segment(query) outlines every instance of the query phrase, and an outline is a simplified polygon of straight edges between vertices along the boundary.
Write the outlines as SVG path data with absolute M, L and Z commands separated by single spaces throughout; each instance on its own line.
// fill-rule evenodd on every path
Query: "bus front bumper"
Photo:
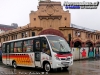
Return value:
M 53 68 L 57 68 L 68 67 L 72 65 L 73 65 L 73 60 L 69 61 L 58 61 L 54 63 Z

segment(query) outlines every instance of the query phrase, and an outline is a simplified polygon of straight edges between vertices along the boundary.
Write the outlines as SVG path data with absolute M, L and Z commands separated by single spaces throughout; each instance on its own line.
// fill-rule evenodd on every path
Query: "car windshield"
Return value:
M 47 36 L 48 39 L 52 49 L 54 52 L 61 53 L 71 52 L 71 50 L 68 44 L 65 39 L 59 36 Z

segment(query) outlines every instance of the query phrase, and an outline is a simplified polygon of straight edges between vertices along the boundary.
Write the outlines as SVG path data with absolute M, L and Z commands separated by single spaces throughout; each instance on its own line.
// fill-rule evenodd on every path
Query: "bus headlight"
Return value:
M 71 55 L 71 59 L 73 59 L 73 57 Z
M 58 60 L 60 60 L 60 58 L 55 55 L 55 58 Z

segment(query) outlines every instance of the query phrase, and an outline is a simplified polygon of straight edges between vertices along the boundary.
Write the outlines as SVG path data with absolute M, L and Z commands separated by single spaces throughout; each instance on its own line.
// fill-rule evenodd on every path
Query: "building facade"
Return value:
M 71 13 L 70 15 L 69 11 L 65 11 L 63 10 L 63 6 L 61 6 L 61 2 L 56 2 L 48 0 L 49 1 L 41 1 L 39 2 L 39 6 L 36 8 L 39 10 L 35 11 L 31 11 L 31 13 L 29 15 L 30 19 L 30 23 L 22 27 L 19 27 L 15 29 L 7 31 L 8 32 L 2 33 L 0 35 L 0 40 L 1 44 L 2 42 L 11 40 L 23 38 L 28 37 L 39 35 L 46 34 L 51 34 L 58 35 L 66 39 L 66 41 L 68 41 L 71 47 L 83 47 L 94 46 L 92 47 L 97 46 L 99 46 L 100 40 L 100 32 L 95 30 L 92 30 L 82 27 L 81 28 L 73 24 L 71 24 Z

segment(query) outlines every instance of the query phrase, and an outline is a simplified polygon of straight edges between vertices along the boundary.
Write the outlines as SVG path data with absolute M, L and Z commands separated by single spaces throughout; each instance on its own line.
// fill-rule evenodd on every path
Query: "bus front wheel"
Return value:
M 16 62 L 13 62 L 13 67 L 16 68 L 17 68 L 17 66 Z
M 50 72 L 51 71 L 51 67 L 49 63 L 45 63 L 43 67 L 46 72 Z
M 68 67 L 64 67 L 63 69 L 64 71 L 68 70 Z

